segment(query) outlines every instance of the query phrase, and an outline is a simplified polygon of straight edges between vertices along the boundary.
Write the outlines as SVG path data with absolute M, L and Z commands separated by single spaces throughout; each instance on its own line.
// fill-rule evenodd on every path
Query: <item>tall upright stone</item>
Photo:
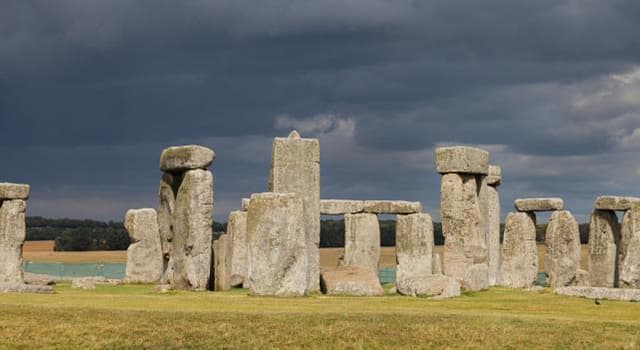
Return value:
M 489 168 L 489 174 L 486 179 L 487 186 L 486 191 L 486 200 L 485 205 L 487 209 L 487 234 L 486 238 L 488 254 L 488 282 L 490 286 L 496 285 L 499 277 L 500 259 L 500 199 L 497 187 L 501 184 L 501 171 L 500 167 L 491 165 Z
M 17 284 L 23 284 L 24 280 L 22 268 L 22 249 L 26 235 L 25 215 L 26 203 L 24 199 L 4 199 L 0 198 L 0 283 Z
M 620 239 L 620 226 L 615 212 L 611 210 L 596 210 L 591 213 L 589 228 L 589 249 L 588 276 L 589 285 L 593 287 L 603 287 L 612 288 L 618 285 L 617 276 L 617 245 Z
M 358 266 L 371 269 L 377 273 L 380 254 L 380 233 L 379 222 L 376 214 L 361 213 L 363 214 L 345 214 L 344 218 L 345 222 L 345 251 L 341 263 L 344 266 Z
M 580 267 L 581 249 L 579 227 L 578 223 L 570 212 L 565 210 L 554 211 L 550 218 L 546 232 L 546 266 L 549 277 L 549 286 L 556 288 L 577 284 L 577 271 Z
M 640 204 L 634 204 L 625 214 L 622 224 L 621 233 L 621 241 L 620 246 L 621 252 L 620 257 L 621 259 L 619 277 L 619 286 L 622 288 L 640 288 Z
M 226 291 L 232 288 L 232 270 L 233 244 L 232 237 L 228 234 L 222 234 L 217 240 L 213 241 L 212 250 L 213 248 L 213 277 L 214 281 L 212 289 L 216 291 Z
M 229 216 L 227 225 L 226 234 L 230 236 L 232 243 L 232 250 L 233 250 L 231 266 L 231 277 L 230 282 L 232 286 L 239 286 L 243 285 L 248 275 L 248 270 L 247 233 L 247 212 L 241 211 L 232 211 Z
M 297 193 L 263 193 L 252 195 L 247 214 L 248 256 L 249 287 L 252 294 L 286 297 L 291 296 L 303 296 L 307 290 L 308 264 L 303 201 Z
M 137 209 L 127 211 L 124 222 L 124 226 L 128 233 L 130 240 L 130 244 L 127 250 L 127 259 L 125 281 L 132 283 L 155 283 L 159 282 L 163 271 L 163 258 L 156 209 Z
M 172 260 L 169 264 L 173 269 L 171 283 L 176 289 L 204 290 L 208 287 L 211 263 L 211 256 L 213 200 L 213 177 L 210 171 L 199 169 L 185 172 L 176 197 L 174 220 L 174 234 L 172 242 Z
M 169 283 L 169 276 L 173 274 L 173 269 L 170 265 L 171 260 L 170 258 L 172 250 L 172 243 L 174 235 L 174 224 L 175 200 L 180 183 L 181 177 L 166 173 L 161 177 L 158 194 L 159 201 L 157 213 L 158 219 L 158 226 L 162 251 L 163 267 L 161 278 L 161 283 Z
M 514 288 L 527 288 L 533 286 L 537 278 L 538 270 L 538 261 L 536 243 L 535 236 L 536 238 L 535 214 L 530 212 L 512 212 L 508 214 L 505 225 L 504 239 L 501 249 L 501 268 L 499 284 L 503 286 Z
M 396 277 L 396 281 L 401 281 L 405 279 L 432 274 L 433 270 L 433 247 L 434 241 L 432 220 L 430 215 L 425 213 L 420 214 L 398 215 L 396 223 L 396 256 L 397 262 Z
M 280 193 L 298 193 L 303 202 L 304 218 L 304 228 L 308 262 L 307 285 L 307 292 L 320 291 L 320 255 L 319 251 L 320 233 L 320 148 L 318 139 L 311 139 L 301 138 L 297 131 L 292 131 L 287 138 L 275 138 L 272 150 L 272 161 L 269 179 L 269 191 Z

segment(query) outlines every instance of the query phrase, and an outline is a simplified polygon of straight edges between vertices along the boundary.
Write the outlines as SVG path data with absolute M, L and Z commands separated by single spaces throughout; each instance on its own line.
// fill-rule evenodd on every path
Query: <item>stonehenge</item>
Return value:
M 188 145 L 167 148 L 161 153 L 160 168 L 164 173 L 161 179 L 159 191 L 158 223 L 162 245 L 164 272 L 161 280 L 170 284 L 172 288 L 198 291 L 205 290 L 209 283 L 211 267 L 211 250 L 214 196 L 213 191 L 213 174 L 207 169 L 216 157 L 214 151 L 201 146 Z
M 130 240 L 130 244 L 127 250 L 127 258 L 125 282 L 136 283 L 154 283 L 159 282 L 163 271 L 163 258 L 159 231 L 157 214 L 155 209 L 145 209 L 129 210 L 126 214 L 124 222 L 124 226 L 128 233 Z
M 530 212 L 512 212 L 507 215 L 505 226 L 504 238 L 501 249 L 501 263 L 500 278 L 498 284 L 506 287 L 517 288 L 528 288 L 533 286 L 537 278 L 538 270 L 538 261 L 536 243 L 535 239 L 536 233 L 536 221 L 535 214 Z
M 24 278 L 22 268 L 22 248 L 26 235 L 25 215 L 26 207 L 26 202 L 30 193 L 30 185 L 6 183 L 0 183 L 0 283 L 7 284 L 24 284 Z
M 380 254 L 380 234 L 378 218 L 375 214 L 362 213 L 360 214 L 345 214 L 345 247 L 344 256 L 341 262 L 341 266 L 357 266 L 370 269 L 377 273 Z
M 230 280 L 231 286 L 243 286 L 248 276 L 248 269 L 247 234 L 247 213 L 243 211 L 234 211 L 229 214 L 227 223 L 226 234 L 230 236 L 232 241 L 232 259 L 231 264 L 232 268 Z M 248 287 L 248 283 L 245 287 Z
M 614 288 L 618 283 L 617 279 L 618 275 L 617 266 L 618 253 L 617 246 L 620 240 L 620 226 L 615 212 L 611 210 L 607 210 L 595 209 L 590 216 L 589 231 L 589 239 L 588 282 L 590 286 L 599 287 Z
M 489 165 L 489 173 L 486 179 L 486 185 L 484 195 L 481 191 L 482 198 L 486 208 L 486 240 L 488 259 L 488 282 L 489 286 L 493 286 L 497 284 L 499 275 L 500 263 L 500 223 L 501 217 L 500 200 L 498 187 L 501 183 L 501 167 L 494 165 Z
M 572 285 L 577 283 L 578 278 L 577 274 L 580 267 L 581 249 L 579 230 L 578 223 L 569 211 L 561 210 L 553 212 L 551 216 L 547 227 L 545 240 L 546 244 L 546 261 L 545 265 L 547 269 L 549 278 L 548 284 L 553 288 L 557 288 Z
M 486 179 L 489 172 L 489 152 L 477 148 L 462 146 L 436 148 L 434 156 L 437 171 L 442 175 L 440 197 L 440 213 L 445 241 L 444 253 L 442 265 L 444 274 L 456 278 L 466 290 L 477 290 L 484 289 L 489 285 L 487 236 L 489 228 L 489 216 L 487 190 L 488 184 Z
M 213 241 L 212 247 L 213 251 L 212 268 L 213 272 L 213 286 L 212 290 L 217 291 L 225 291 L 231 289 L 232 285 L 232 268 L 233 246 L 233 238 L 228 234 L 222 234 L 217 240 Z

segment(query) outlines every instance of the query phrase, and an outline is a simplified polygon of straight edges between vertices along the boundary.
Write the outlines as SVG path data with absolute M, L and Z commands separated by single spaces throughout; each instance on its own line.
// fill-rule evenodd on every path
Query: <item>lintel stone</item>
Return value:
M 2 183 L 0 183 L 0 200 L 16 200 L 14 199 L 26 200 L 29 198 L 30 192 L 30 186 L 26 184 Z
M 489 171 L 489 152 L 478 148 L 463 146 L 456 146 L 452 147 L 440 147 L 435 149 L 435 160 L 437 172 L 441 174 L 450 173 L 467 173 L 472 174 L 487 175 Z
M 524 199 L 516 199 L 514 203 L 515 207 L 518 211 L 524 212 L 535 211 L 548 211 L 563 210 L 564 206 L 563 200 L 560 198 L 528 198 Z
M 215 152 L 208 148 L 196 145 L 186 145 L 182 146 L 176 146 L 167 148 L 162 152 L 160 162 L 160 170 L 167 172 L 183 172 L 188 170 L 201 169 L 206 169 L 212 164 L 215 158 Z
M 499 186 L 501 183 L 501 167 L 496 165 L 489 165 L 489 168 L 487 177 L 486 182 L 487 180 L 487 185 L 492 186 Z
M 365 200 L 364 203 L 364 213 L 387 214 L 407 214 L 422 213 L 422 206 L 420 202 L 401 201 L 387 200 Z
M 595 202 L 595 210 L 604 210 L 623 211 L 630 210 L 634 204 L 640 203 L 640 198 L 638 197 L 609 196 L 598 196 Z
M 364 211 L 364 201 L 360 200 L 347 200 L 330 199 L 326 200 L 320 200 L 320 211 L 322 215 L 336 215 L 351 214 L 360 213 Z

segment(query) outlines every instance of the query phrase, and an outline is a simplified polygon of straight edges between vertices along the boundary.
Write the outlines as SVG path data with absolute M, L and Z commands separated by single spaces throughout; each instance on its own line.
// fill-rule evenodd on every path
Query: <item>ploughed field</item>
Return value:
M 334 297 L 319 295 L 286 299 L 248 296 L 246 290 L 239 289 L 228 292 L 171 292 L 160 295 L 151 285 L 100 285 L 93 291 L 72 290 L 68 284 L 60 284 L 53 295 L 0 294 L 0 349 L 144 349 L 399 349 L 442 348 L 448 349 L 487 348 L 530 349 L 539 348 L 569 349 L 573 348 L 604 349 L 640 348 L 640 303 L 603 301 L 597 306 L 593 300 L 553 295 L 550 291 L 530 292 L 497 288 L 482 292 L 466 293 L 459 297 L 441 301 L 392 295 L 381 297 Z
M 122 263 L 126 262 L 126 251 L 101 251 L 79 252 L 53 252 L 53 241 L 26 241 L 24 247 L 24 261 L 43 262 L 82 263 L 112 262 L 117 263 Z M 343 252 L 343 248 L 322 248 L 320 251 L 321 266 L 326 267 L 337 266 L 339 259 Z M 380 267 L 393 267 L 396 265 L 395 258 L 395 247 L 381 247 Z M 545 271 L 544 259 L 545 253 L 545 247 L 542 243 L 538 245 L 539 267 L 539 271 Z M 583 244 L 581 264 L 583 269 L 587 269 L 588 255 L 588 246 Z M 443 250 L 443 246 L 435 246 L 436 252 L 442 255 Z

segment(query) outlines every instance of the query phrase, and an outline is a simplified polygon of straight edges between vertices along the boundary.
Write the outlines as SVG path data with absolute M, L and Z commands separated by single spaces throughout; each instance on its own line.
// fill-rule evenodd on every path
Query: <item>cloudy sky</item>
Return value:
M 493 163 L 503 166 L 502 212 L 510 210 L 515 197 L 560 196 L 581 221 L 585 221 L 595 197 L 601 194 L 640 194 L 640 1 L 558 0 L 519 1 L 291 0 L 249 1 L 67 0 L 2 0 L 0 15 L 0 180 L 32 184 L 29 215 L 120 220 L 128 207 L 155 207 L 159 176 L 158 159 L 164 146 L 200 143 L 215 149 L 215 217 L 221 221 L 250 193 L 266 191 L 272 138 L 298 128 L 302 135 L 321 139 L 322 198 L 403 199 L 421 201 L 427 211 L 438 217 L 439 177 L 433 168 L 433 147 L 444 144 L 475 144 L 491 151 Z

